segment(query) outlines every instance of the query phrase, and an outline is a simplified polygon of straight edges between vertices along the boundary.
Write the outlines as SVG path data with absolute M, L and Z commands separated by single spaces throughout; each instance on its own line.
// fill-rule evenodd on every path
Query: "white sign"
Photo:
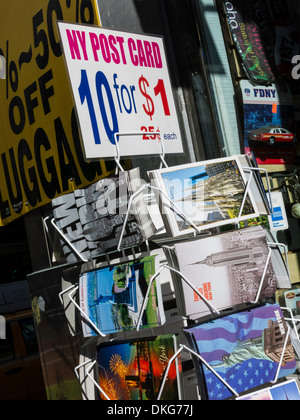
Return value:
M 249 104 L 257 104 L 266 105 L 270 104 L 281 105 L 286 104 L 293 105 L 293 99 L 290 91 L 288 87 L 284 86 L 284 88 L 277 84 L 272 84 L 268 86 L 255 86 L 251 84 L 248 80 L 241 80 L 240 85 L 242 90 L 244 103 Z
M 271 197 L 273 210 L 273 214 L 269 217 L 269 221 L 271 231 L 285 230 L 289 229 L 289 226 L 285 208 L 283 197 L 281 192 L 271 192 Z
M 104 29 L 97 27 L 59 22 L 58 25 L 81 131 L 84 151 L 86 160 L 113 157 L 117 155 L 115 141 L 118 140 L 120 155 L 125 157 L 141 155 L 158 154 L 162 152 L 160 141 L 163 141 L 165 153 L 182 153 L 183 151 L 180 132 L 164 49 L 163 39 L 159 37 L 146 36 Z

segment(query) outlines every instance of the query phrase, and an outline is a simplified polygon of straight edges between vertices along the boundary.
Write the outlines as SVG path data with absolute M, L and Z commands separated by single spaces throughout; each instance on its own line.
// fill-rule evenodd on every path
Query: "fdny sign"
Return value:
M 289 88 L 286 85 L 282 87 L 278 85 L 274 84 L 265 87 L 263 86 L 253 86 L 250 82 L 246 80 L 241 80 L 240 84 L 242 92 L 244 103 L 263 104 L 278 104 L 293 104 L 292 99 Z
M 254 90 L 253 88 L 254 97 L 267 98 L 271 98 L 275 99 L 276 97 L 276 89 L 270 89 L 264 88 L 266 89 L 261 89 L 255 88 Z

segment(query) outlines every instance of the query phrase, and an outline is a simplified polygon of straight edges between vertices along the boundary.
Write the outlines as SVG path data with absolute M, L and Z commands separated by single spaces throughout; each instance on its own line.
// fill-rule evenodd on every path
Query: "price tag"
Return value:
M 120 155 L 125 157 L 141 155 L 157 154 L 161 152 L 160 141 L 164 141 L 164 149 L 166 153 L 183 153 L 180 130 L 171 86 L 162 38 L 134 34 L 82 25 L 76 25 L 59 22 L 58 25 L 81 131 L 84 152 L 86 160 L 115 157 L 116 153 L 115 141 L 119 141 Z

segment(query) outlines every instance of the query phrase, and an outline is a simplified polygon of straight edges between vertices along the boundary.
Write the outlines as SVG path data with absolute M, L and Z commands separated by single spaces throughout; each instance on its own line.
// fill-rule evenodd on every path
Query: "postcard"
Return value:
M 52 200 L 52 204 L 54 220 L 57 227 L 72 245 L 82 256 L 84 258 L 88 260 L 91 258 L 91 253 L 84 235 L 77 208 L 74 193 L 70 193 Z M 60 238 L 60 241 L 62 253 L 68 263 L 72 263 L 78 261 L 78 257 L 68 245 L 65 240 Z
M 297 384 L 296 380 L 289 380 L 291 381 L 286 381 L 272 387 L 265 388 L 238 398 L 235 400 L 247 401 L 260 400 L 260 401 L 264 400 L 273 401 L 295 401 L 300 400 L 300 393 Z
M 161 227 L 157 227 L 143 193 L 137 194 L 132 200 L 131 206 L 129 207 L 130 198 L 143 187 L 143 182 L 140 177 L 139 167 L 129 171 L 123 171 L 116 175 L 105 178 L 96 182 L 85 188 L 76 190 L 72 193 L 52 200 L 53 214 L 56 225 L 64 236 L 83 257 L 88 260 L 117 250 L 122 232 L 123 236 L 119 247 L 126 249 L 140 245 L 150 237 L 156 234 Z M 62 251 L 68 263 L 77 261 L 78 257 L 65 240 L 61 238 Z
M 75 190 L 75 199 L 83 232 L 92 256 L 97 256 L 113 250 L 117 249 L 126 214 L 128 209 L 128 202 L 129 198 L 128 189 L 128 174 L 124 171 L 118 175 L 106 178 L 95 183 L 85 189 Z M 135 216 L 130 213 L 123 237 L 122 248 L 138 245 L 142 243 L 144 239 L 141 233 L 138 222 Z
M 99 386 L 111 400 L 156 400 L 161 387 L 161 383 L 164 372 L 169 364 L 169 360 L 173 357 L 177 350 L 177 336 L 169 335 L 156 336 L 157 337 L 125 341 L 99 345 L 97 349 L 98 372 Z M 180 399 L 181 393 L 180 370 L 180 356 L 171 365 L 165 385 L 162 391 L 161 400 L 176 400 Z
M 156 255 L 150 255 L 135 261 L 130 261 L 121 264 L 105 267 L 87 272 L 80 275 L 79 286 L 79 296 L 81 309 L 103 334 L 108 334 L 123 331 L 131 331 L 140 327 L 139 321 L 141 323 L 141 328 L 154 327 L 164 324 L 165 321 L 159 277 L 153 281 L 149 293 L 148 288 L 151 278 L 159 269 L 158 259 Z M 87 321 L 83 319 L 82 323 L 83 333 L 85 337 L 94 336 L 98 334 Z M 143 305 L 146 298 L 145 309 L 142 313 Z
M 275 294 L 277 287 L 276 275 L 271 261 L 268 262 L 269 249 L 265 233 L 265 229 L 260 226 L 253 226 L 195 240 L 185 241 L 174 245 L 179 270 L 193 285 L 216 309 L 221 310 L 243 303 L 251 302 L 256 300 L 261 282 L 264 274 L 263 284 L 259 298 L 271 297 Z M 210 313 L 209 309 L 205 303 L 186 282 L 181 281 L 184 315 L 195 319 Z
M 228 224 L 234 224 L 260 215 L 251 191 L 245 196 L 247 180 L 237 156 L 213 160 L 166 168 L 149 172 L 149 177 L 155 186 L 161 190 L 162 216 L 170 233 L 174 236 L 180 236 L 196 231 L 191 225 L 193 223 L 200 231 Z
M 290 338 L 284 350 L 284 345 L 286 340 L 287 326 L 279 305 L 266 305 L 239 312 L 185 329 L 191 344 L 216 373 L 239 394 L 267 384 L 275 379 L 283 351 L 283 357 L 278 376 L 281 379 L 296 372 L 296 358 Z M 215 400 L 221 400 L 232 398 L 233 393 L 213 372 L 203 365 L 199 365 L 199 359 L 195 357 L 194 362 L 198 372 L 201 386 L 201 393 L 204 399 Z
M 292 380 L 290 381 L 284 382 L 275 386 L 269 389 L 273 400 L 282 401 L 293 401 L 300 400 L 300 395 L 299 388 L 298 388 L 296 380 Z
M 237 401 L 271 401 L 273 400 L 272 397 L 270 390 L 270 388 L 265 388 L 255 392 L 244 395 L 241 397 L 236 398 Z

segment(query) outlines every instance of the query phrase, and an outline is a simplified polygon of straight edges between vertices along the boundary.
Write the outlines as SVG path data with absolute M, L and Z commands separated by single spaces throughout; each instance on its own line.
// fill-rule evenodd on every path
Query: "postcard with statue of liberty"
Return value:
M 290 338 L 286 344 L 287 325 L 279 305 L 266 304 L 229 315 L 185 329 L 188 338 L 192 347 L 207 363 L 214 371 L 199 363 L 199 359 L 195 358 L 194 363 L 198 372 L 202 399 L 215 400 L 226 400 L 234 397 L 232 390 L 239 396 L 244 393 L 248 393 L 256 388 L 275 381 L 279 369 L 278 379 L 294 374 L 296 370 L 296 361 L 294 349 Z M 214 374 L 217 373 L 223 381 Z

